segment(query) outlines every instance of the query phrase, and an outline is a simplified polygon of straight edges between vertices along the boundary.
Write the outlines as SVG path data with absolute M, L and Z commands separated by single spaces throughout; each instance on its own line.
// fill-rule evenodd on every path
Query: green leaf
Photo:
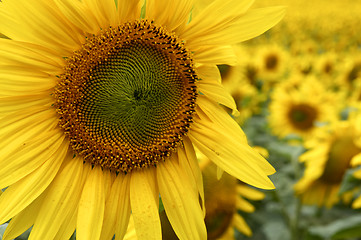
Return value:
M 348 169 L 345 174 L 342 181 L 339 192 L 339 194 L 343 194 L 344 193 L 352 190 L 360 186 L 361 184 L 361 179 L 356 178 L 353 176 L 354 172 L 360 170 L 360 167 L 357 168 L 349 169 Z
M 333 239 L 346 239 L 357 238 L 361 237 L 361 225 L 356 225 L 358 226 L 354 226 L 348 229 L 343 230 L 335 234 L 332 238 Z
M 268 222 L 264 224 L 264 232 L 267 237 L 267 239 L 272 240 L 286 239 L 290 239 L 290 233 L 288 228 L 285 224 L 283 220 L 277 219 L 273 219 L 273 220 Z
M 334 221 L 329 224 L 323 226 L 311 227 L 309 229 L 309 234 L 314 237 L 320 237 L 324 239 L 348 239 L 348 237 L 361 237 L 361 214 L 357 214 L 359 215 L 354 215 L 350 216 Z

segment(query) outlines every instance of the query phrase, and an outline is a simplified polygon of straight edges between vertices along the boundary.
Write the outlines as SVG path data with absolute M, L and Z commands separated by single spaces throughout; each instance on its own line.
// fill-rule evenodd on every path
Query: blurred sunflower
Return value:
M 261 78 L 264 83 L 264 85 L 268 87 L 276 82 L 280 81 L 286 70 L 287 65 L 288 53 L 278 45 L 274 44 L 266 44 L 257 50 L 256 57 L 256 65 L 259 70 L 259 78 Z
M 345 101 L 344 99 L 345 108 L 354 109 L 354 110 L 359 109 L 360 111 L 361 107 L 361 76 L 355 83 L 353 89 L 352 87 L 352 91 L 342 91 Z
M 296 184 L 294 188 L 296 193 L 301 199 L 304 204 L 312 204 L 320 206 L 325 206 L 329 208 L 339 201 L 339 188 L 346 170 L 351 167 L 351 162 L 356 162 L 361 163 L 361 143 L 360 138 L 361 134 L 356 125 L 357 122 L 353 119 L 348 120 L 335 123 L 330 126 L 326 126 L 312 139 L 305 143 L 305 147 L 309 150 L 300 156 L 300 161 L 305 162 L 306 169 L 304 175 Z M 341 196 L 345 201 L 349 201 L 350 196 L 347 192 Z
M 259 70 L 257 66 L 256 65 L 255 61 L 249 60 L 244 65 L 243 71 L 244 73 L 245 78 L 249 84 L 253 86 L 258 89 L 262 88 L 261 87 L 261 83 L 259 79 Z
M 280 137 L 286 137 L 287 135 L 294 134 L 298 135 L 303 138 L 311 137 L 314 132 L 317 128 L 318 124 L 323 124 L 337 119 L 337 116 L 339 109 L 336 96 L 326 90 L 324 86 L 314 77 L 309 77 L 305 78 L 297 75 L 292 76 L 286 81 L 277 85 L 271 95 L 271 101 L 269 105 L 269 124 L 273 133 Z
M 321 79 L 324 79 L 323 82 L 328 85 L 332 85 L 338 69 L 337 69 L 339 64 L 339 60 L 336 53 L 334 51 L 330 51 L 325 53 L 318 56 L 315 63 L 315 71 L 319 74 Z
M 309 54 L 305 54 L 305 55 L 296 56 L 291 58 L 291 68 L 293 72 L 299 73 L 306 76 L 306 75 L 310 75 L 314 72 L 314 68 L 315 64 L 314 62 L 315 60 L 314 55 Z
M 361 179 L 361 167 L 360 169 L 361 161 L 361 154 L 358 156 L 351 159 L 350 165 L 353 167 L 358 167 L 358 170 L 356 170 L 353 172 L 353 176 L 358 179 Z M 356 125 L 355 127 L 357 132 L 361 133 L 361 124 L 360 126 L 361 118 L 361 113 L 359 109 L 357 110 L 359 111 L 355 111 L 350 114 L 352 119 L 353 118 L 355 119 Z M 357 208 L 361 208 L 361 195 L 359 195 L 353 200 L 352 204 L 352 208 L 359 209 Z M 360 189 L 356 189 L 356 191 L 358 190 Z M 359 139 L 358 142 L 360 141 Z
M 359 81 L 358 81 L 361 77 L 361 55 L 359 54 L 357 55 L 352 55 L 345 59 L 345 62 L 339 77 L 338 81 L 339 87 L 340 89 L 344 89 L 349 92 L 353 92 L 352 91 L 359 83 Z
M 259 113 L 261 109 L 260 107 L 260 103 L 264 101 L 265 101 L 266 97 L 264 94 L 260 94 L 253 86 L 249 84 L 245 81 L 238 86 L 238 87 L 234 88 L 231 94 L 234 99 L 235 100 L 238 112 L 234 117 L 238 124 L 242 125 L 244 122 L 254 114 Z
M 259 35 L 277 23 L 284 14 L 284 7 L 277 7 L 248 10 L 253 1 L 216 1 L 190 20 L 193 1 L 141 1 L 85 0 L 81 1 L 59 0 L 4 1 L 0 5 L 0 32 L 11 39 L 0 39 L 0 98 L 0 153 L 1 159 L 0 188 L 7 188 L 0 198 L 0 224 L 12 219 L 4 235 L 4 239 L 13 239 L 33 225 L 29 239 L 69 239 L 76 228 L 77 239 L 111 239 L 115 233 L 116 239 L 122 239 L 126 231 L 131 211 L 134 219 L 134 225 L 139 239 L 161 239 L 161 228 L 158 211 L 159 194 L 171 224 L 180 239 L 206 239 L 206 231 L 198 196 L 203 197 L 201 174 L 194 151 L 193 144 L 225 171 L 247 183 L 262 188 L 274 188 L 267 176 L 275 172 L 272 166 L 248 145 L 244 133 L 218 103 L 236 109 L 235 103 L 220 83 L 220 75 L 216 66 L 234 57 L 229 50 L 230 45 Z
M 240 182 L 235 178 L 225 172 L 220 176 L 216 165 L 209 161 L 201 164 L 203 179 L 204 177 L 205 203 L 206 213 L 205 220 L 209 240 L 213 239 L 224 240 L 234 239 L 235 233 L 236 230 L 247 236 L 251 236 L 252 232 L 245 220 L 238 211 L 249 213 L 254 212 L 255 207 L 245 199 L 254 200 L 261 200 L 264 198 L 264 194 Z

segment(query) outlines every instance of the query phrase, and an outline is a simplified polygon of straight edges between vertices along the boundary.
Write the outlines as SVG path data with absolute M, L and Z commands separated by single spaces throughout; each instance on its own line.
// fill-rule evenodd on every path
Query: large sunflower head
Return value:
M 168 156 L 180 144 L 183 137 L 189 129 L 195 109 L 195 102 L 197 94 L 195 82 L 197 79 L 190 54 L 185 48 L 183 43 L 173 34 L 168 33 L 164 28 L 146 20 L 141 20 L 124 24 L 116 28 L 110 28 L 89 39 L 85 44 L 70 57 L 66 61 L 64 73 L 60 75 L 54 92 L 55 100 L 55 106 L 59 115 L 59 124 L 69 138 L 72 148 L 88 162 L 115 171 L 129 172 L 135 168 L 141 168 L 153 165 Z
M 307 152 L 300 156 L 300 160 L 305 163 L 306 167 L 304 175 L 295 186 L 295 190 L 305 204 L 312 204 L 320 206 L 332 207 L 338 201 L 340 197 L 338 193 L 340 185 L 347 169 L 351 168 L 351 164 L 356 161 L 359 162 L 361 155 L 361 150 L 360 133 L 357 128 L 355 119 L 335 123 L 328 127 L 324 126 L 315 138 L 309 140 L 306 144 Z
M 131 211 L 137 235 L 140 239 L 161 239 L 161 228 L 158 210 L 160 196 L 174 231 L 180 239 L 206 239 L 203 209 L 199 203 L 199 197 L 203 199 L 202 178 L 194 150 L 194 145 L 220 167 L 233 176 L 259 188 L 274 188 L 267 175 L 274 173 L 272 166 L 248 145 L 244 133 L 220 105 L 236 110 L 234 100 L 221 84 L 221 78 L 217 66 L 236 60 L 231 45 L 259 35 L 277 23 L 285 13 L 282 7 L 248 10 L 254 1 L 215 1 L 197 14 L 192 13 L 193 1 L 125 0 L 51 0 L 17 1 L 5 0 L 0 3 L 0 31 L 9 39 L 0 39 L 0 154 L 1 158 L 0 189 L 7 188 L 0 198 L 0 224 L 12 219 L 4 236 L 5 240 L 13 238 L 33 225 L 30 239 L 68 239 L 75 230 L 79 239 L 111 239 L 114 234 L 117 239 L 123 239 Z M 219 144 L 218 138 L 222 138 L 225 144 Z M 23 223 L 24 215 L 28 221 Z

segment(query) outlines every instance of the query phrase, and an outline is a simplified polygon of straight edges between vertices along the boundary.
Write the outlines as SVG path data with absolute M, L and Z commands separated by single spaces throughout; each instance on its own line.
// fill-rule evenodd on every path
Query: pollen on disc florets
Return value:
M 73 150 L 91 164 L 99 165 L 110 170 L 128 172 L 133 169 L 154 165 L 159 161 L 164 159 L 181 144 L 182 138 L 187 132 L 192 122 L 192 116 L 195 111 L 195 102 L 197 95 L 195 83 L 197 77 L 193 68 L 192 58 L 182 42 L 175 35 L 168 32 L 162 27 L 146 20 L 141 20 L 122 24 L 116 28 L 111 28 L 101 31 L 98 35 L 88 38 L 80 50 L 76 51 L 67 60 L 64 73 L 59 76 L 59 81 L 55 90 L 56 106 L 59 117 L 59 124 L 68 136 Z

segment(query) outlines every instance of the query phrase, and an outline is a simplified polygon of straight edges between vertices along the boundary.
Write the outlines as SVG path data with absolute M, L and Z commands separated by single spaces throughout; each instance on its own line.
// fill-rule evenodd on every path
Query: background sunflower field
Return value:
M 255 146 L 264 155 L 277 171 L 271 178 L 277 189 L 268 191 L 242 187 L 241 183 L 223 176 L 223 180 L 217 188 L 217 196 L 210 197 L 208 201 L 219 201 L 209 207 L 228 204 L 227 198 L 234 187 L 238 189 L 237 210 L 230 215 L 231 220 L 222 233 L 211 239 L 295 240 L 344 239 L 361 239 L 361 167 L 361 116 L 360 112 L 361 102 L 361 0 L 303 0 L 257 0 L 253 7 L 284 5 L 288 7 L 286 16 L 279 24 L 259 37 L 233 47 L 238 56 L 238 62 L 233 66 L 223 65 L 219 66 L 225 87 L 230 91 L 236 102 L 239 112 L 233 115 L 248 137 L 250 145 Z M 220 215 L 215 214 L 217 221 L 212 220 L 207 226 L 218 228 Z M 0 228 L 0 240 L 5 229 L 8 224 L 2 224 Z M 28 231 L 16 239 L 28 239 Z M 212 179 L 204 186 L 207 192 L 207 184 L 216 184 Z M 227 186 L 225 191 L 220 190 L 223 183 Z M 199 8 L 207 1 L 199 1 Z M 205 179 L 211 178 L 205 170 Z
M 361 100 L 360 88 L 361 84 L 361 1 L 309 1 L 266 0 L 256 1 L 255 5 L 262 6 L 273 4 L 288 5 L 287 13 L 283 21 L 261 36 L 236 47 L 241 60 L 238 69 L 238 86 L 234 83 L 236 76 L 233 70 L 237 67 L 222 66 L 223 74 L 233 93 L 240 110 L 239 122 L 246 133 L 252 145 L 261 146 L 269 152 L 268 159 L 278 172 L 270 178 L 275 182 L 276 191 L 266 191 L 264 200 L 255 202 L 256 210 L 252 213 L 240 212 L 252 230 L 252 236 L 237 235 L 235 239 L 308 239 L 361 239 L 361 214 L 358 200 L 360 187 L 358 160 L 360 152 L 360 124 L 359 111 Z

